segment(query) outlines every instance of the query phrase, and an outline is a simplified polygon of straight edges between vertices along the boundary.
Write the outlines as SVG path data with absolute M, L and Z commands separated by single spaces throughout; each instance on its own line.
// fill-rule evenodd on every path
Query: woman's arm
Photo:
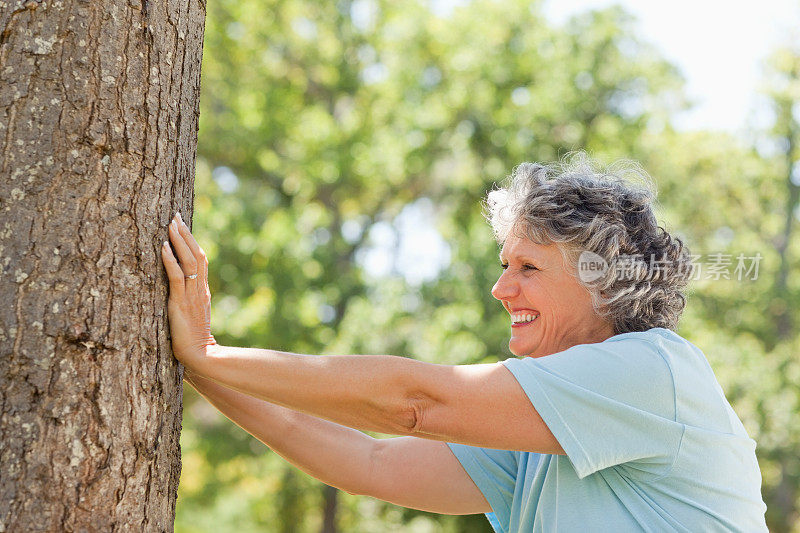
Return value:
M 402 357 L 353 355 L 309 356 L 256 348 L 239 348 L 214 345 L 208 347 L 204 356 L 195 360 L 193 370 L 237 390 L 256 397 L 354 428 L 492 448 L 558 454 L 565 453 L 510 371 L 501 364 L 453 365 L 432 364 Z
M 226 416 L 292 464 L 317 479 L 352 494 L 369 496 L 402 506 L 445 514 L 468 514 L 491 512 L 488 503 L 445 443 L 410 437 L 375 439 L 358 431 L 254 398 L 187 371 L 183 376 L 196 390 Z
M 499 449 L 551 453 L 564 452 L 512 374 L 501 364 L 466 365 L 458 366 L 431 364 L 395 356 L 328 356 L 310 357 L 264 349 L 219 347 L 210 333 L 210 293 L 207 282 L 207 257 L 177 216 L 170 226 L 170 236 L 181 262 L 176 261 L 167 243 L 162 247 L 162 256 L 170 284 L 168 308 L 170 330 L 174 356 L 190 370 L 252 396 L 354 428 Z
M 222 413 L 240 427 L 255 437 L 296 467 L 319 480 L 352 494 L 363 494 L 375 484 L 370 471 L 378 440 L 359 431 L 254 398 L 223 386 L 213 381 L 187 371 L 184 375 L 185 380 Z
M 397 435 L 412 435 L 415 419 L 412 384 L 427 364 L 416 360 L 392 356 L 370 356 L 356 355 L 312 356 L 265 349 L 232 347 L 213 345 L 207 347 L 206 355 L 189 366 L 192 371 L 248 395 L 357 429 Z

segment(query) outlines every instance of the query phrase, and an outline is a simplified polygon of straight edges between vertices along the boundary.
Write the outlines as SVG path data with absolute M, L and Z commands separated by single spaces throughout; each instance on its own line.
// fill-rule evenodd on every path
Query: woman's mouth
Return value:
M 538 318 L 539 314 L 527 313 L 516 313 L 511 315 L 512 321 L 511 327 L 523 327 L 531 324 Z

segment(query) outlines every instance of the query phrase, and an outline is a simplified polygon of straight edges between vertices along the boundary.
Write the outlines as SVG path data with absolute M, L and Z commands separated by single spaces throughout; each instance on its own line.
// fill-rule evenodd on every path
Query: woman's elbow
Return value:
M 418 396 L 404 398 L 400 401 L 394 403 L 392 407 L 384 411 L 382 427 L 384 428 L 378 431 L 388 434 L 402 436 L 419 436 L 424 418 L 424 413 L 426 409 L 427 401 Z
M 407 399 L 398 421 L 404 431 L 403 435 L 410 436 L 422 437 L 427 434 L 426 427 L 426 414 L 430 412 L 432 403 L 431 399 L 423 395 L 416 394 Z

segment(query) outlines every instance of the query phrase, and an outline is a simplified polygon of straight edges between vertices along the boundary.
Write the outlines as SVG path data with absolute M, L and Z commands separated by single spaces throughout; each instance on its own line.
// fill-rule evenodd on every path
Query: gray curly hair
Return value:
M 639 164 L 633 161 L 621 160 L 603 168 L 583 152 L 572 152 L 553 164 L 522 163 L 513 170 L 506 186 L 489 192 L 484 205 L 484 214 L 491 224 L 498 243 L 502 246 L 510 232 L 542 245 L 558 244 L 567 265 L 574 267 L 571 273 L 589 290 L 595 311 L 612 324 L 616 334 L 660 327 L 674 330 L 685 307 L 686 298 L 683 292 L 692 274 L 691 257 L 685 244 L 658 225 L 653 209 L 656 195 L 654 183 Z M 578 265 L 587 258 L 604 260 L 604 269 L 589 276 L 578 275 Z

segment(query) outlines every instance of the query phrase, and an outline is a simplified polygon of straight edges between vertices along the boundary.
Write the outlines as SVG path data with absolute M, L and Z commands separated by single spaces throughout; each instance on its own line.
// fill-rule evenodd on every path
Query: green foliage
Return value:
M 790 531 L 800 486 L 797 333 L 793 322 L 798 293 L 797 273 L 797 250 L 778 243 L 797 222 L 786 214 L 791 200 L 787 163 L 798 159 L 792 104 L 797 106 L 797 51 L 779 53 L 775 72 L 791 81 L 775 84 L 776 127 L 763 135 L 785 149 L 766 155 L 721 133 L 676 133 L 670 126 L 671 117 L 686 106 L 680 74 L 635 33 L 635 21 L 618 7 L 587 13 L 558 28 L 546 23 L 536 1 L 472 1 L 442 16 L 421 2 L 272 0 L 220 0 L 208 4 L 204 54 L 194 233 L 209 256 L 214 335 L 221 344 L 268 347 L 310 353 L 388 353 L 448 364 L 487 362 L 507 358 L 507 321 L 489 291 L 499 273 L 496 247 L 479 205 L 485 191 L 523 160 L 553 160 L 570 150 L 583 148 L 607 163 L 621 157 L 639 159 L 657 180 L 663 223 L 686 239 L 694 254 L 759 252 L 764 256 L 757 281 L 700 280 L 694 284 L 680 332 L 705 351 L 722 385 L 752 436 L 758 440 L 771 526 L 776 531 Z M 221 416 L 187 387 L 185 428 L 182 437 L 184 467 L 178 501 L 176 531 L 319 531 L 322 523 L 323 485 L 290 465 Z M 433 280 L 408 281 L 397 268 L 377 278 L 363 267 L 370 250 L 403 238 L 396 217 L 418 199 L 430 199 L 436 214 L 422 223 L 438 232 L 449 245 L 450 262 Z M 341 531 L 489 532 L 484 516 L 437 516 L 339 492 L 337 522 Z

